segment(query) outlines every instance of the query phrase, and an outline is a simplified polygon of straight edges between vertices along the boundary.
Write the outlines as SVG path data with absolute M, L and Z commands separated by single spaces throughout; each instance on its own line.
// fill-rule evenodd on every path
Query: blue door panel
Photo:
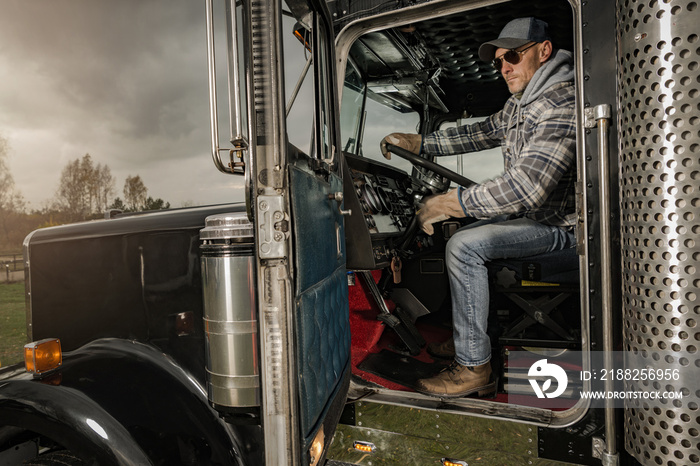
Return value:
M 300 397 L 302 404 L 302 432 L 306 437 L 314 427 L 342 376 L 350 354 L 350 334 L 348 314 L 348 297 L 347 280 L 345 268 L 341 267 L 332 275 L 304 293 L 297 299 L 297 315 L 298 367 L 299 371 Z
M 342 190 L 342 180 L 332 174 L 327 181 L 314 174 L 295 167 L 290 167 L 291 197 L 292 205 L 295 265 L 295 290 L 297 362 L 301 416 L 301 432 L 303 437 L 308 437 L 316 427 L 320 418 L 343 376 L 350 356 L 350 342 L 348 293 L 345 263 L 345 251 L 343 219 L 336 201 L 328 195 Z

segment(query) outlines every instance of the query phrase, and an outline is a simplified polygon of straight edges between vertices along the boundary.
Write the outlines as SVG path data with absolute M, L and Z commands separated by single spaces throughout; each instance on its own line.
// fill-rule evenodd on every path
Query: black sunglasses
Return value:
M 516 65 L 520 63 L 522 54 L 532 47 L 538 43 L 534 42 L 522 50 L 519 51 L 514 49 L 509 50 L 503 54 L 499 57 L 493 59 L 492 64 L 496 70 L 500 71 L 504 60 L 512 65 Z

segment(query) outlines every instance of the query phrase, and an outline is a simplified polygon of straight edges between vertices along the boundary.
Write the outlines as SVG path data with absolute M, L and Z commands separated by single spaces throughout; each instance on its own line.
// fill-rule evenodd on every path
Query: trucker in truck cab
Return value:
M 451 365 L 433 377 L 417 381 L 417 391 L 440 397 L 459 397 L 473 394 L 484 395 L 495 391 L 496 387 L 491 367 L 491 344 L 486 331 L 489 305 L 487 269 L 484 264 L 489 260 L 532 256 L 574 246 L 575 198 L 575 101 L 573 56 L 571 52 L 554 48 L 549 36 L 547 23 L 535 18 L 517 18 L 505 25 L 497 39 L 481 44 L 479 58 L 492 63 L 502 75 L 512 95 L 501 110 L 479 123 L 439 131 L 426 135 L 394 133 L 382 139 L 381 152 L 388 158 L 387 143 L 430 156 L 460 154 L 501 146 L 505 164 L 505 172 L 497 178 L 466 188 L 460 188 L 426 199 L 417 215 L 420 226 L 427 234 L 433 234 L 433 224 L 451 217 L 471 217 L 480 220 L 457 231 L 447 243 L 446 259 L 451 291 L 453 322 L 453 338 L 430 349 L 433 355 L 455 357 Z

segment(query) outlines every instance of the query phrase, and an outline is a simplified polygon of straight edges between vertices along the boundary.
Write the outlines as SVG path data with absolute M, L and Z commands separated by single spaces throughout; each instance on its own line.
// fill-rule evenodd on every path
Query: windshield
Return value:
M 341 132 L 342 146 L 344 151 L 355 155 L 359 155 L 380 161 L 387 162 L 381 154 L 379 147 L 381 140 L 387 135 L 393 132 L 412 133 L 417 133 L 419 129 L 420 117 L 417 112 L 404 112 L 377 102 L 377 95 L 368 90 L 366 84 L 358 72 L 352 65 L 348 65 L 344 84 L 341 107 Z M 395 167 L 410 173 L 413 166 L 408 162 L 397 157 L 392 157 L 391 164 Z
M 441 165 L 469 178 L 478 183 L 500 176 L 504 171 L 504 159 L 502 154 L 501 147 L 463 154 L 450 156 L 443 156 L 436 160 Z M 476 118 L 462 118 L 455 121 L 447 121 L 442 123 L 439 128 L 441 130 L 448 128 L 476 123 L 485 120 L 481 117 Z

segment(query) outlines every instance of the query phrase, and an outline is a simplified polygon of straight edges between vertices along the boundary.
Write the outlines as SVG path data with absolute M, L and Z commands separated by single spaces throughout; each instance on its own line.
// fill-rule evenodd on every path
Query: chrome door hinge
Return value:
M 289 216 L 285 211 L 284 206 L 284 198 L 280 195 L 262 195 L 257 197 L 258 208 L 257 225 L 259 237 L 258 241 L 259 245 L 259 257 L 262 259 L 277 259 L 287 257 L 287 241 L 290 235 Z
M 592 449 L 593 447 L 592 456 L 595 458 L 600 459 L 603 466 L 617 466 L 619 463 L 619 456 L 616 454 L 611 454 L 607 452 L 607 446 L 605 440 L 599 437 L 593 437 Z
M 588 107 L 584 109 L 584 127 L 589 129 L 596 127 L 598 120 L 603 119 L 610 119 L 612 115 L 612 108 L 610 104 L 601 104 L 594 107 Z

